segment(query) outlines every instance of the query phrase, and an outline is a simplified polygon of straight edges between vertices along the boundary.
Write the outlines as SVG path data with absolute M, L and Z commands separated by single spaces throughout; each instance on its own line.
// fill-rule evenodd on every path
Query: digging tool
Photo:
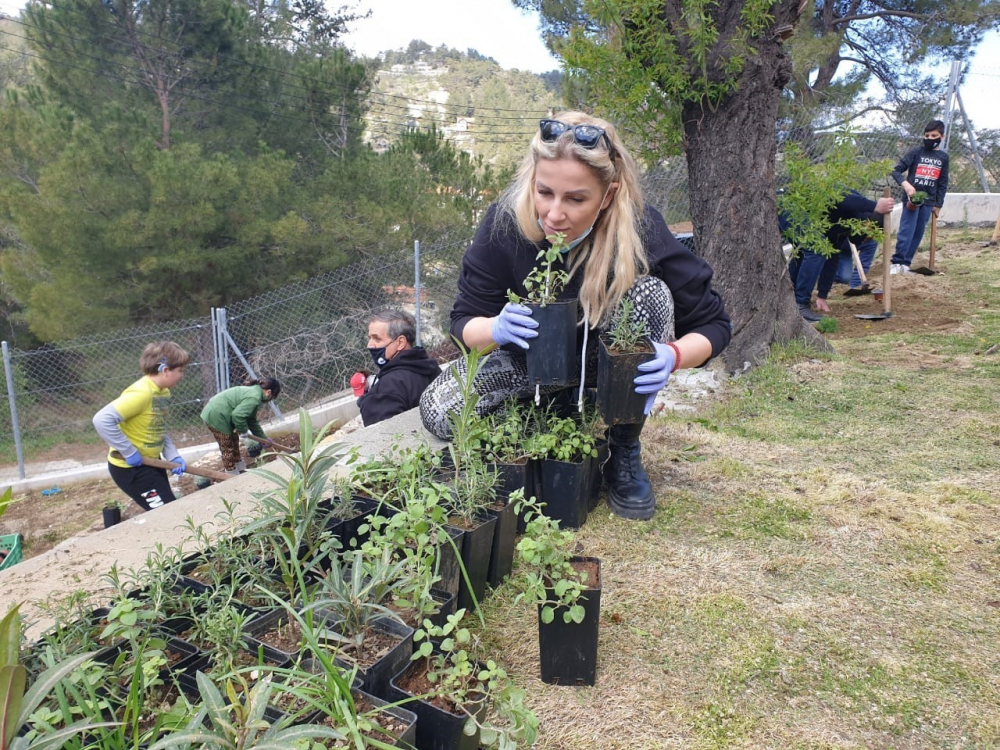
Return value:
M 296 449 L 282 445 L 268 438 L 264 438 L 251 435 L 246 438 L 255 441 L 263 445 L 271 447 L 281 452 L 289 453 L 293 453 L 297 452 Z
M 890 250 L 891 230 L 891 222 L 888 214 L 884 220 L 884 232 L 882 252 L 883 258 L 883 312 L 879 314 L 855 314 L 855 318 L 863 320 L 884 320 L 892 316 L 891 305 L 891 254 Z M 883 197 L 887 198 L 891 197 L 891 188 L 885 187 Z
M 206 468 L 190 466 L 185 469 L 185 473 L 210 479 L 217 482 L 225 481 L 233 476 L 225 473 Z M 143 456 L 142 461 L 143 465 L 170 470 L 177 468 L 179 464 L 159 459 L 150 458 Z M 113 451 L 111 455 L 115 458 L 125 460 L 118 451 Z
M 931 219 L 931 229 L 929 255 L 929 265 L 915 268 L 911 268 L 911 272 L 923 275 L 937 275 L 937 271 L 935 267 L 936 245 L 936 234 L 937 218 L 932 212 Z
M 854 265 L 858 273 L 862 283 L 861 287 L 855 289 L 850 288 L 844 292 L 844 297 L 859 296 L 871 293 L 871 289 L 861 262 L 859 254 L 855 245 L 848 240 L 848 243 L 851 250 Z

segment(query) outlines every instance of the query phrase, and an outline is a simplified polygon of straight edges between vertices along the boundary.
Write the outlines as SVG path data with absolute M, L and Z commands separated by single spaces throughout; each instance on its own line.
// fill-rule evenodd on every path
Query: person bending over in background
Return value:
M 892 211 L 894 204 L 893 198 L 881 198 L 877 201 L 866 198 L 856 191 L 851 190 L 831 209 L 828 216 L 830 224 L 825 236 L 838 253 L 828 258 L 811 248 L 797 248 L 797 254 L 789 264 L 789 273 L 794 287 L 796 300 L 802 318 L 812 322 L 820 320 L 822 316 L 812 311 L 810 305 L 813 290 L 818 287 L 816 305 L 817 310 L 824 313 L 830 313 L 827 298 L 835 280 L 849 282 L 849 289 L 845 294 L 851 296 L 862 293 L 860 276 L 854 265 L 849 243 L 853 242 L 857 248 L 862 266 L 867 275 L 879 243 L 862 234 L 855 234 L 840 221 L 854 219 L 882 224 L 885 215 Z M 779 222 L 783 232 L 787 227 L 786 218 L 779 216 Z
M 222 391 L 211 398 L 202 411 L 200 416 L 219 445 L 224 469 L 228 474 L 240 474 L 248 468 L 240 453 L 240 435 L 267 438 L 257 419 L 257 413 L 262 404 L 271 401 L 279 395 L 281 388 L 280 384 L 275 378 L 265 378 L 258 380 L 254 379 L 246 381 L 243 386 L 237 386 Z
M 110 474 L 116 485 L 144 510 L 154 509 L 175 500 L 165 469 L 143 465 L 143 458 L 164 459 L 180 465 L 171 471 L 176 475 L 184 474 L 186 463 L 166 432 L 165 419 L 171 396 L 170 389 L 180 381 L 190 360 L 189 354 L 172 341 L 147 344 L 140 358 L 140 367 L 145 375 L 124 390 L 121 395 L 98 412 L 92 420 L 97 433 L 110 447 L 108 461 Z
M 367 427 L 393 417 L 417 406 L 425 389 L 442 371 L 436 361 L 428 357 L 424 348 L 416 346 L 416 322 L 413 316 L 400 310 L 388 309 L 374 314 L 369 322 L 367 347 L 378 370 L 366 392 L 357 400 L 363 424 Z M 363 387 L 363 382 L 358 382 L 357 387 Z
M 711 288 L 712 268 L 672 236 L 659 212 L 643 202 L 636 165 L 611 123 L 579 112 L 566 112 L 541 122 L 515 179 L 487 213 L 462 261 L 456 301 L 451 312 L 451 334 L 468 347 L 484 349 L 496 343 L 501 348 L 489 354 L 475 380 L 480 415 L 497 410 L 508 397 L 530 398 L 536 386 L 529 383 L 525 353 L 539 326 L 528 307 L 507 301 L 508 289 L 525 298 L 525 279 L 533 270 L 539 250 L 550 246 L 547 237 L 563 233 L 570 249 L 556 264 L 570 273 L 570 281 L 558 297 L 578 300 L 584 327 L 592 328 L 581 361 L 596 382 L 596 341 L 601 330 L 617 312 L 623 299 L 630 299 L 654 343 L 657 358 L 639 367 L 635 391 L 648 396 L 646 414 L 675 369 L 700 366 L 721 351 L 730 341 L 731 324 L 720 296 Z M 640 460 L 641 423 L 610 427 L 610 458 L 604 468 L 610 508 L 617 514 L 628 519 L 650 519 L 656 510 L 653 489 Z M 424 427 L 445 440 L 451 435 L 450 416 L 463 406 L 457 378 L 445 371 L 426 391 L 420 403 Z M 466 365 L 464 358 L 454 364 L 461 376 Z M 550 385 L 541 389 L 548 394 L 559 388 Z

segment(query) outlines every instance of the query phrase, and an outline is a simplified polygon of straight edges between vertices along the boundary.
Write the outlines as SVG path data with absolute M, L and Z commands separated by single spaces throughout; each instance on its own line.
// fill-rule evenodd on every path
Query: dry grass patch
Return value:
M 1000 355 L 984 355 L 988 345 L 1000 341 L 1000 258 L 958 248 L 945 236 L 947 275 L 898 284 L 900 313 L 888 326 L 837 334 L 833 357 L 787 346 L 750 374 L 730 383 L 726 395 L 693 414 L 670 414 L 651 422 L 644 433 L 644 456 L 658 493 L 658 512 L 650 523 L 626 522 L 599 508 L 578 536 L 584 551 L 604 559 L 599 679 L 594 689 L 546 687 L 539 682 L 535 615 L 502 594 L 489 602 L 490 633 L 512 674 L 529 690 L 528 703 L 542 716 L 541 748 L 774 748 L 804 750 L 855 748 L 1000 748 L 1000 484 Z

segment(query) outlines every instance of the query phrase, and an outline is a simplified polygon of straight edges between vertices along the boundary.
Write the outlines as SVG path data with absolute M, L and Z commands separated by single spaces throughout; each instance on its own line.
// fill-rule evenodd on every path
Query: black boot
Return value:
M 640 520 L 650 519 L 655 511 L 655 499 L 650 481 L 642 465 L 640 455 L 641 447 L 639 438 L 645 422 L 630 425 L 619 425 L 611 427 L 609 431 L 610 456 L 604 470 L 604 476 L 608 486 L 608 504 L 615 514 L 627 519 Z

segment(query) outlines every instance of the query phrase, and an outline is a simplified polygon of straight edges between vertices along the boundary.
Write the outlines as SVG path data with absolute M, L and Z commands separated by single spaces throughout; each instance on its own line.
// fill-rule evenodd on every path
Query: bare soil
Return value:
M 103 529 L 102 510 L 108 501 L 117 500 L 123 504 L 122 521 L 127 520 L 146 512 L 133 502 L 109 478 L 34 491 L 15 496 L 14 502 L 0 521 L 0 534 L 22 534 L 22 558 L 27 559 L 48 551 L 67 539 L 91 534 Z M 52 449 L 52 458 L 103 461 L 106 448 L 98 451 L 96 459 L 87 452 L 88 446 L 68 445 L 64 449 Z M 172 484 L 178 497 L 189 495 L 198 491 L 193 475 L 185 474 Z M 221 455 L 214 451 L 190 465 L 222 471 Z M 272 436 L 284 446 L 297 449 L 299 444 L 298 434 L 289 434 Z M 264 454 L 260 460 L 260 465 L 277 459 L 274 455 Z M 254 462 L 244 451 L 243 456 L 249 467 L 254 466 Z

